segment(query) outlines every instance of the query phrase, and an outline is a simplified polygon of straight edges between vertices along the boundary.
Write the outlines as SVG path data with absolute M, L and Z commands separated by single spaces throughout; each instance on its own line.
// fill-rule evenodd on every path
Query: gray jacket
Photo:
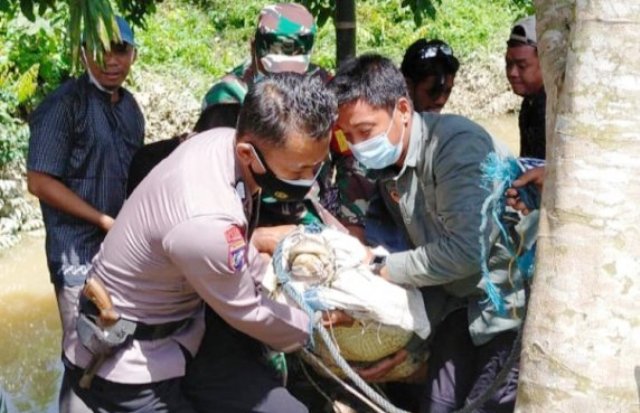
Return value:
M 521 323 L 525 299 L 522 278 L 506 249 L 499 241 L 498 230 L 490 220 L 485 231 L 480 232 L 482 204 L 490 191 L 481 186 L 481 164 L 490 152 L 501 151 L 488 133 L 477 124 L 461 116 L 424 113 L 414 113 L 408 150 L 403 169 L 394 179 L 400 196 L 399 207 L 404 226 L 416 249 L 392 254 L 388 257 L 387 266 L 391 278 L 395 283 L 419 286 L 441 286 L 450 298 L 467 306 L 470 334 L 475 344 L 480 345 L 490 340 L 496 333 L 517 328 Z M 500 291 L 506 303 L 506 313 L 501 315 L 496 310 L 486 294 L 481 273 L 481 237 L 485 238 L 490 276 L 493 283 Z M 520 232 L 526 230 L 533 220 L 526 219 L 520 221 L 513 229 Z M 536 235 L 527 231 L 527 242 Z

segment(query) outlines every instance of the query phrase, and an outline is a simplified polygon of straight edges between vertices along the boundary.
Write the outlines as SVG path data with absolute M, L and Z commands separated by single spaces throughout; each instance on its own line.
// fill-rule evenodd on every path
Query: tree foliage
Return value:
M 119 39 L 119 33 L 113 17 L 114 11 L 122 15 L 135 26 L 144 28 L 146 24 L 146 17 L 156 11 L 156 6 L 161 0 L 0 0 L 0 13 L 6 13 L 12 18 L 18 11 L 33 22 L 37 15 L 41 16 L 51 10 L 55 11 L 66 9 L 68 14 L 69 30 L 68 40 L 73 64 L 77 64 L 81 39 L 87 44 L 88 48 L 96 53 L 100 60 L 103 48 L 108 51 L 111 41 Z M 426 19 L 434 19 L 442 0 L 392 0 L 393 6 L 411 12 L 416 28 L 423 25 Z M 321 27 L 335 14 L 338 0 L 298 0 L 303 4 L 313 13 Z M 199 6 L 204 9 L 232 9 L 228 2 L 216 0 L 187 0 L 186 2 Z M 532 0 L 511 0 L 514 6 L 519 9 L 526 9 L 528 14 L 533 13 L 533 5 Z M 371 2 L 366 0 L 353 0 L 357 5 Z M 246 23 L 246 14 L 242 20 Z
M 100 54 L 102 48 L 108 50 L 111 40 L 119 40 L 119 33 L 113 17 L 114 9 L 110 0 L 0 0 L 0 11 L 13 17 L 18 11 L 31 21 L 35 21 L 36 16 L 42 16 L 50 10 L 57 11 L 63 8 L 68 10 L 69 26 L 69 40 L 72 62 L 76 62 L 78 58 L 81 39 L 87 44 L 88 48 Z M 156 4 L 162 0 L 113 0 L 115 10 L 136 26 L 145 27 L 145 17 L 156 11 Z M 435 5 L 439 4 L 442 0 L 397 0 L 399 7 L 412 10 L 416 25 L 421 25 L 426 17 L 434 18 L 436 11 Z M 301 3 L 308 7 L 315 16 L 320 26 L 324 25 L 334 14 L 336 6 L 336 1 L 328 0 L 301 0 Z M 207 0 L 190 0 L 194 5 L 207 6 L 216 1 Z M 528 0 L 513 0 L 517 1 L 530 1 Z
M 415 24 L 418 26 L 422 25 L 425 17 L 435 17 L 436 11 L 436 4 L 440 4 L 442 0 L 395 0 L 400 8 L 407 8 L 411 10 L 413 14 Z M 301 0 L 301 3 L 305 5 L 312 13 L 316 18 L 319 25 L 324 25 L 329 18 L 333 16 L 336 8 L 336 1 L 328 0 Z
M 65 7 L 69 8 L 78 7 L 83 8 L 92 7 L 96 10 L 103 9 L 107 9 L 112 10 L 111 2 L 107 0 L 0 0 L 0 12 L 6 13 L 13 17 L 18 10 L 31 21 L 35 21 L 36 16 L 42 16 L 49 10 L 55 11 Z M 113 0 L 116 10 L 137 26 L 144 26 L 146 16 L 156 10 L 156 3 L 161 0 Z M 110 14 L 105 17 L 109 18 Z
M 68 17 L 68 40 L 72 64 L 77 65 L 81 43 L 85 43 L 88 49 L 94 52 L 101 60 L 102 50 L 109 50 L 111 42 L 120 40 L 120 34 L 114 16 L 114 9 L 110 0 L 0 0 L 0 12 L 12 18 L 19 12 L 29 20 L 34 22 L 37 16 L 43 16 L 49 11 L 66 13 Z M 144 27 L 145 17 L 156 10 L 156 0 L 114 0 L 115 10 L 136 26 Z

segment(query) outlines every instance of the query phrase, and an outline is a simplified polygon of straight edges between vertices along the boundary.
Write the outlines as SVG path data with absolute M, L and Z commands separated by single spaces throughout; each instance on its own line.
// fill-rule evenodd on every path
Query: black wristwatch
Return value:
M 370 262 L 369 267 L 370 270 L 374 273 L 379 275 L 382 268 L 386 265 L 386 261 L 387 257 L 386 255 L 375 255 Z

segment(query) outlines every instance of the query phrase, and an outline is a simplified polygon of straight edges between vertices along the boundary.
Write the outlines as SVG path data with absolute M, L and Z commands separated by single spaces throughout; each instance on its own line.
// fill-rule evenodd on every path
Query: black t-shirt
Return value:
M 144 146 L 137 151 L 133 157 L 130 166 L 127 184 L 127 197 L 129 197 L 135 188 L 154 167 L 173 152 L 183 140 L 181 136 L 166 140 L 158 141 Z
M 546 94 L 544 90 L 534 95 L 525 97 L 522 103 L 521 110 L 519 116 L 520 142 L 520 157 L 529 157 L 541 159 L 545 159 L 546 141 L 545 122 L 546 100 Z

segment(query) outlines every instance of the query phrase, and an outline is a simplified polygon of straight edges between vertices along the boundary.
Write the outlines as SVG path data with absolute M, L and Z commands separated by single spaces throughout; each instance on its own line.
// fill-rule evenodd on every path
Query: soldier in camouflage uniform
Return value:
M 262 10 L 258 19 L 258 25 L 254 38 L 251 43 L 251 58 L 236 67 L 229 73 L 215 83 L 205 96 L 203 106 L 206 107 L 213 103 L 223 102 L 227 97 L 232 101 L 243 100 L 249 86 L 255 81 L 268 74 L 289 71 L 300 73 L 317 74 L 327 79 L 329 74 L 323 69 L 309 62 L 317 27 L 313 17 L 304 6 L 292 3 L 265 6 Z
M 235 68 L 212 86 L 205 96 L 203 106 L 205 108 L 214 103 L 242 101 L 250 85 L 262 77 L 271 73 L 290 71 L 320 76 L 326 80 L 330 79 L 328 72 L 310 62 L 310 57 L 317 28 L 313 16 L 302 5 L 289 3 L 266 6 L 260 13 L 257 30 L 251 45 L 251 58 Z M 364 216 L 367 206 L 367 200 L 371 197 L 374 186 L 365 176 L 365 171 L 350 153 L 343 135 L 338 130 L 331 141 L 331 161 L 326 164 L 318 176 L 318 185 L 313 188 L 305 201 L 299 202 L 289 202 L 285 199 L 263 199 L 259 226 L 267 226 L 319 222 L 318 202 L 353 233 L 363 239 Z
M 214 104 L 242 102 L 250 85 L 272 72 L 289 71 L 317 75 L 327 81 L 330 77 L 329 72 L 309 62 L 317 29 L 312 15 L 301 5 L 289 3 L 267 6 L 261 11 L 255 36 L 251 44 L 251 57 L 216 82 L 205 95 L 203 109 Z M 307 224 L 321 222 L 329 223 L 331 216 L 335 217 L 354 234 L 364 237 L 364 217 L 374 186 L 365 176 L 365 172 L 350 153 L 345 136 L 337 129 L 331 139 L 331 162 L 326 162 L 317 178 L 318 183 L 312 189 L 303 202 L 288 202 L 284 199 L 262 199 L 258 226 L 272 226 L 290 224 Z M 290 383 L 289 390 L 294 396 L 305 403 L 310 411 L 320 411 L 326 402 L 306 379 L 297 361 L 288 358 Z M 314 381 L 323 383 L 323 388 L 335 399 L 344 399 L 340 389 L 331 382 L 315 376 Z M 207 331 L 217 331 L 217 327 L 208 329 L 214 318 L 207 310 Z

